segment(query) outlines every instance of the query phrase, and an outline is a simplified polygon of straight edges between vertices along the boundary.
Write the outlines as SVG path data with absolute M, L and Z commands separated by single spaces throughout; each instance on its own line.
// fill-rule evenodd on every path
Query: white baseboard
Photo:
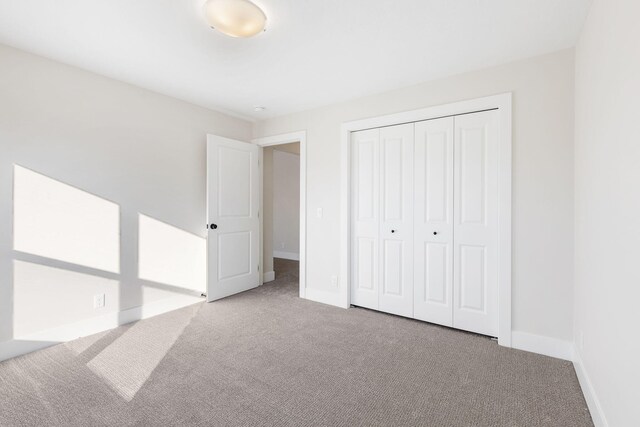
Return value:
M 342 307 L 341 295 L 337 292 L 333 292 L 325 291 L 307 287 L 304 293 L 304 298 L 312 301 L 326 304 L 339 307 Z
M 273 257 L 276 258 L 299 261 L 299 253 L 288 252 L 280 251 L 273 251 Z
M 570 361 L 573 361 L 573 343 L 569 341 L 517 331 L 512 331 L 512 347 L 518 349 L 532 352 Z
M 583 363 L 579 352 L 572 342 L 518 331 L 512 331 L 512 347 L 519 349 L 562 359 L 572 361 L 584 396 L 588 406 L 593 422 L 596 427 L 607 427 L 609 426 L 594 388 L 591 382 Z
M 574 366 L 581 388 L 589 409 L 593 422 L 596 427 L 608 427 L 609 425 L 606 419 L 599 400 L 585 368 L 577 348 L 574 348 Z
M 263 283 L 266 283 L 275 280 L 275 272 L 273 271 L 268 272 L 264 273 L 263 278 Z
M 139 320 L 151 317 L 203 301 L 203 299 L 193 296 L 180 295 L 153 302 L 146 305 L 112 313 L 44 331 L 24 336 L 0 343 L 0 362 L 15 357 L 54 345 L 97 333 Z

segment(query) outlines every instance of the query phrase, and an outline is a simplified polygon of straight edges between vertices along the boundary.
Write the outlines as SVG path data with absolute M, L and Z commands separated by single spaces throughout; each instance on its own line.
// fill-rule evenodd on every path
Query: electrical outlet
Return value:
M 323 208 L 317 208 L 316 213 L 317 218 L 322 218 L 323 216 Z
M 105 294 L 99 294 L 94 296 L 94 309 L 97 309 L 105 307 Z
M 285 244 L 286 243 L 282 242 L 280 244 L 281 249 L 285 249 Z
M 339 276 L 331 276 L 331 285 L 334 287 L 338 287 L 338 282 L 339 284 L 338 277 Z

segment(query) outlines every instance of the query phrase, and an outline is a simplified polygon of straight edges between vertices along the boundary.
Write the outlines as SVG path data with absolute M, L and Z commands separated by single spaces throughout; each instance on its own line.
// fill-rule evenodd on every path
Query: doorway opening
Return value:
M 264 270 L 263 282 L 274 282 L 278 285 L 285 286 L 297 286 L 299 274 L 300 242 L 300 142 L 289 143 L 265 147 L 263 151 L 263 261 Z
M 305 298 L 306 276 L 306 131 L 258 139 L 253 142 L 262 148 L 260 156 L 261 192 L 261 273 L 261 283 L 271 283 L 283 288 L 297 287 L 300 298 Z

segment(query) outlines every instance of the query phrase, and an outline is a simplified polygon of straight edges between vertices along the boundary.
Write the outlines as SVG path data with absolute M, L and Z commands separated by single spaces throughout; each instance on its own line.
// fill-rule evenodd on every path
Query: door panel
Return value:
M 406 148 L 407 148 L 402 134 L 383 129 L 381 133 L 382 157 L 382 178 L 383 184 L 382 191 L 383 217 L 384 221 L 403 221 L 403 190 L 405 182 L 405 170 L 403 162 Z
M 223 280 L 243 275 L 250 274 L 251 270 L 251 232 L 246 232 L 245 231 L 232 233 L 218 233 L 218 247 L 219 257 L 218 280 Z
M 485 311 L 486 275 L 485 254 L 486 248 L 481 246 L 460 245 L 460 308 L 484 313 Z
M 374 129 L 352 133 L 351 141 L 352 147 L 352 162 L 351 166 L 352 176 L 351 201 L 352 209 L 352 223 L 351 258 L 353 267 L 351 273 L 351 304 L 378 310 L 379 292 L 378 286 L 379 268 L 379 181 L 379 129 Z
M 451 306 L 450 301 L 450 290 L 448 286 L 451 275 L 447 268 L 450 266 L 450 258 L 448 255 L 450 245 L 439 243 L 425 243 L 425 257 L 423 265 L 424 269 L 425 282 L 424 287 L 425 289 L 423 302 L 445 306 Z
M 380 212 L 381 218 L 379 231 L 380 241 L 380 275 L 383 279 L 383 285 L 380 290 L 379 299 L 379 308 L 384 311 L 403 316 L 413 317 L 413 165 L 414 143 L 414 124 L 404 124 L 380 129 L 381 165 L 380 175 L 381 187 L 380 199 L 381 203 Z
M 356 137 L 358 146 L 356 151 L 357 157 L 358 172 L 357 187 L 357 198 L 358 202 L 357 215 L 358 219 L 363 220 L 376 220 L 377 216 L 376 207 L 377 209 L 377 176 L 378 166 L 377 168 L 378 156 L 377 137 L 368 140 L 366 134 L 360 139 Z M 374 137 L 373 132 L 369 137 Z
M 394 241 L 386 240 L 383 250 L 383 283 L 382 292 L 385 296 L 389 295 L 402 297 L 404 289 L 402 285 L 403 283 L 403 241 Z
M 455 117 L 455 166 L 454 247 L 454 306 L 453 323 L 454 327 L 492 336 L 497 336 L 498 330 L 497 258 L 498 214 L 498 167 L 497 111 L 488 111 Z
M 459 189 L 460 211 L 460 222 L 463 224 L 484 224 L 486 203 L 485 182 L 485 163 L 487 154 L 485 132 L 484 128 L 459 128 L 459 141 L 458 152 L 460 157 L 460 185 Z
M 259 147 L 255 145 L 212 135 L 207 136 L 207 224 L 216 224 L 217 228 L 208 228 L 208 263 L 207 300 L 212 301 L 259 286 L 258 258 L 260 250 L 259 245 L 259 184 L 258 163 Z
M 218 217 L 249 217 L 251 208 L 251 176 L 252 158 L 255 154 L 249 151 L 225 146 L 219 146 L 217 159 L 218 191 Z
M 375 283 L 377 275 L 376 273 L 377 247 L 375 239 L 367 238 L 358 238 L 356 249 L 357 269 L 357 276 L 358 280 L 356 283 L 358 289 L 363 289 L 369 291 L 373 291 L 377 288 Z
M 416 261 L 414 271 L 414 318 L 449 326 L 453 325 L 453 212 L 454 140 L 453 136 L 454 126 L 453 116 L 439 119 L 420 122 L 415 124 L 415 203 L 414 244 Z

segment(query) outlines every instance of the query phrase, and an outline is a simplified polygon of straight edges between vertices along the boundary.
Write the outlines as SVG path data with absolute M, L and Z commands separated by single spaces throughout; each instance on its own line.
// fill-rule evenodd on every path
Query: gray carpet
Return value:
M 213 426 L 589 426 L 593 425 L 571 363 L 530 353 L 502 348 L 486 337 L 362 309 L 343 310 L 297 298 L 297 263 L 276 259 L 277 280 L 251 291 L 210 304 L 204 303 L 0 363 L 0 426 L 188 425 Z

